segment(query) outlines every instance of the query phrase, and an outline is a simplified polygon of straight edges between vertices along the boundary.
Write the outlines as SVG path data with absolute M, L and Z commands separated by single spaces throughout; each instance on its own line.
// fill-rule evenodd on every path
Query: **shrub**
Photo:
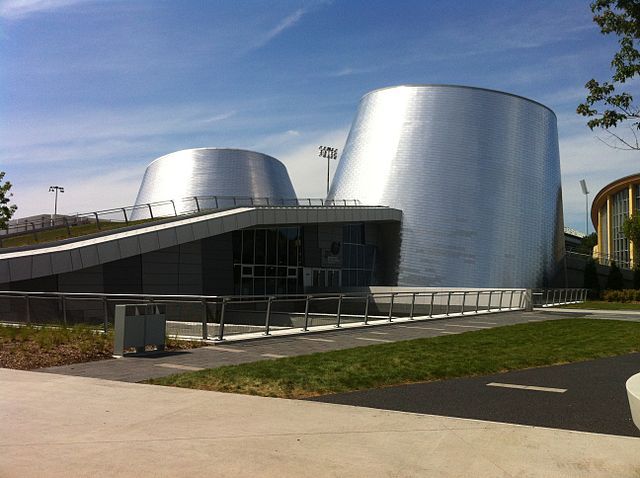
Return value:
M 608 276 L 606 288 L 610 290 L 622 290 L 624 287 L 624 279 L 621 271 L 615 262 L 612 262 L 610 268 L 609 274 Z
M 640 289 L 626 289 L 622 290 L 607 290 L 603 292 L 602 297 L 605 301 L 612 302 L 640 302 Z
M 592 258 L 589 258 L 586 263 L 585 267 L 584 276 L 584 288 L 589 290 L 589 296 L 591 299 L 595 299 L 599 298 L 600 294 L 600 287 L 596 263 Z

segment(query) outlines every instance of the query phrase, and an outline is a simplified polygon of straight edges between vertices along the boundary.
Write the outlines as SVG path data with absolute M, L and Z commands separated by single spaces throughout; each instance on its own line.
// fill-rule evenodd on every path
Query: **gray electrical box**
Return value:
M 119 304 L 115 306 L 115 317 L 114 356 L 121 357 L 127 348 L 135 348 L 137 353 L 144 352 L 146 345 L 155 345 L 158 350 L 164 350 L 166 330 L 165 304 Z

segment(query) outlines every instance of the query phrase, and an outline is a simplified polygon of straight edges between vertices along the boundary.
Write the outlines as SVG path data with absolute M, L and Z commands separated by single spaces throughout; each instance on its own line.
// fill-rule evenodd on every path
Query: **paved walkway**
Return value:
M 395 412 L 320 403 L 275 399 L 118 382 L 51 374 L 0 369 L 0 477 L 172 477 L 176 476 L 273 477 L 430 477 L 638 477 L 640 473 L 640 439 Z
M 251 341 L 209 346 L 182 352 L 149 355 L 138 357 L 130 356 L 118 359 L 42 369 L 40 371 L 62 374 L 131 382 L 135 382 L 182 372 L 291 356 L 351 348 L 411 339 L 455 334 L 506 325 L 579 316 L 584 315 L 579 312 L 562 310 L 560 312 L 543 310 L 531 312 L 506 312 L 437 320 L 409 322 L 319 333 L 315 332 L 292 336 L 274 337 Z
M 315 397 L 310 400 L 383 409 L 522 424 L 627 436 L 640 437 L 640 431 L 632 422 L 625 384 L 629 377 L 640 372 L 640 352 L 619 356 L 555 366 L 534 368 L 484 376 L 410 384 Z

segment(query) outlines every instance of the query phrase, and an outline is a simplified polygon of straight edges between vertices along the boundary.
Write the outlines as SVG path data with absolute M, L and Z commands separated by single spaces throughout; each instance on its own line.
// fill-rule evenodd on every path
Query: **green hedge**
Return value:
M 612 302 L 640 302 L 640 289 L 625 289 L 621 290 L 607 290 L 603 292 L 602 297 L 605 301 Z

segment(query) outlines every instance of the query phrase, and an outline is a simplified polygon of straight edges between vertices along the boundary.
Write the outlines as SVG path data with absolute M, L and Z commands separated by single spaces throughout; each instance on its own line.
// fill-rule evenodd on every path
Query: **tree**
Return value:
M 580 245 L 578 247 L 578 252 L 591 256 L 592 255 L 594 246 L 597 245 L 598 240 L 596 232 L 594 232 L 582 238 Z
M 611 80 L 602 82 L 592 79 L 585 84 L 589 92 L 585 102 L 578 106 L 577 113 L 590 118 L 587 124 L 590 129 L 601 128 L 613 138 L 613 143 L 606 143 L 610 146 L 629 150 L 640 150 L 640 143 L 638 139 L 638 130 L 640 130 L 640 108 L 634 104 L 632 95 L 626 91 L 620 91 L 622 85 L 640 75 L 640 53 L 636 47 L 640 36 L 640 3 L 636 0 L 594 0 L 590 6 L 594 15 L 593 20 L 599 25 L 601 32 L 605 35 L 613 34 L 618 36 L 619 49 L 615 54 L 611 62 L 613 73 Z M 632 136 L 611 132 L 612 129 L 624 123 L 628 125 Z
M 12 186 L 12 184 L 8 181 L 2 182 L 6 172 L 0 171 L 0 228 L 5 229 L 8 227 L 8 222 L 11 218 L 17 209 L 17 207 L 15 204 L 11 205 L 9 204 L 12 193 L 9 192 Z
M 620 290 L 624 289 L 624 279 L 621 271 L 615 262 L 612 262 L 610 268 L 609 275 L 607 280 L 606 289 L 611 290 Z
M 584 279 L 584 288 L 589 290 L 589 296 L 591 299 L 595 299 L 599 298 L 600 294 L 600 287 L 596 262 L 590 257 L 585 264 Z

